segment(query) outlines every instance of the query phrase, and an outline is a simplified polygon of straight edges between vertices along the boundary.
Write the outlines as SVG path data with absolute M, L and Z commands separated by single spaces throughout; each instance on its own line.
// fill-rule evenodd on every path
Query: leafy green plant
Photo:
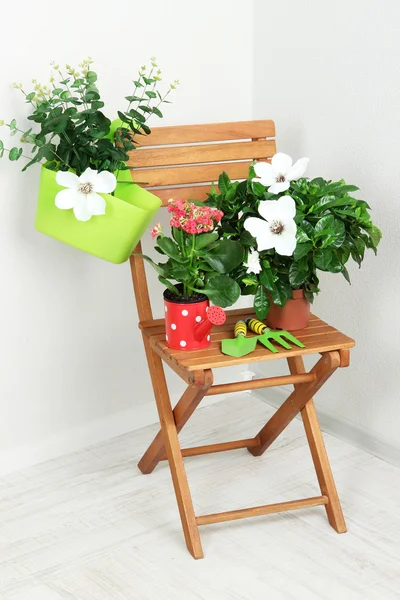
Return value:
M 368 203 L 351 195 L 359 189 L 355 186 L 346 184 L 344 180 L 335 182 L 318 177 L 310 181 L 305 178 L 290 182 L 290 187 L 281 194 L 272 194 L 255 178 L 256 174 L 252 164 L 247 181 L 231 182 L 226 172 L 220 176 L 217 190 L 213 187 L 206 204 L 216 207 L 224 212 L 221 224 L 222 233 L 231 239 L 238 241 L 245 247 L 245 261 L 230 274 L 240 286 L 243 295 L 254 295 L 254 306 L 258 318 L 264 319 L 268 313 L 271 300 L 277 305 L 283 307 L 287 299 L 292 298 L 292 290 L 303 289 L 306 297 L 312 302 L 315 294 L 319 292 L 319 271 L 341 273 L 350 284 L 350 278 L 346 265 L 351 257 L 360 267 L 366 250 L 370 249 L 376 254 L 382 231 L 371 222 Z M 291 256 L 280 255 L 274 248 L 258 252 L 256 239 L 245 229 L 244 224 L 249 217 L 259 217 L 258 209 L 262 200 L 276 201 L 284 195 L 293 197 L 296 207 L 295 221 L 297 228 L 295 250 Z
M 224 308 L 231 305 L 240 297 L 240 285 L 228 275 L 242 263 L 244 255 L 243 247 L 239 242 L 224 238 L 219 227 L 223 213 L 216 209 L 179 200 L 169 202 L 168 211 L 173 214 L 170 221 L 172 237 L 164 235 L 159 223 L 152 230 L 152 236 L 156 241 L 155 250 L 167 258 L 167 262 L 155 263 L 149 256 L 142 256 L 156 271 L 161 283 L 177 296 L 190 297 L 199 293 L 206 295 L 215 304 Z
M 141 67 L 130 94 L 126 98 L 128 104 L 125 111 L 117 111 L 121 126 L 117 130 L 114 137 L 110 135 L 111 122 L 102 111 L 104 105 L 97 86 L 97 74 L 92 69 L 92 58 L 85 60 L 76 69 L 67 64 L 64 71 L 56 63 L 51 63 L 53 70 L 49 84 L 42 85 L 33 79 L 34 90 L 26 93 L 21 83 L 13 86 L 22 92 L 32 111 L 28 118 L 32 123 L 32 127 L 21 129 L 14 118 L 8 124 L 1 120 L 0 125 L 5 125 L 9 128 L 11 137 L 20 134 L 20 142 L 30 146 L 30 154 L 20 146 L 14 146 L 8 149 L 0 140 L 0 158 L 7 152 L 10 160 L 15 161 L 22 157 L 29 159 L 23 170 L 36 163 L 46 161 L 46 167 L 52 170 L 72 170 L 79 176 L 89 167 L 99 171 L 115 172 L 128 169 L 129 152 L 135 149 L 138 143 L 133 137 L 148 135 L 151 131 L 147 123 L 150 116 L 163 117 L 160 106 L 169 102 L 168 97 L 171 91 L 176 88 L 179 82 L 174 81 L 163 95 L 156 89 L 161 80 L 161 72 L 153 56 L 148 67 Z

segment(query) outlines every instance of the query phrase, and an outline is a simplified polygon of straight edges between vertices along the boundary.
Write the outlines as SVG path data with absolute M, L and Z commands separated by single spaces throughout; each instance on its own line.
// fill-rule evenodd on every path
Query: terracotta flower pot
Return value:
M 214 306 L 210 307 L 208 297 L 202 294 L 197 294 L 191 297 L 183 297 L 177 296 L 168 290 L 164 291 L 166 342 L 167 346 L 174 349 L 185 350 L 193 350 L 202 349 L 208 347 L 211 342 L 211 337 L 210 333 L 213 325 L 221 325 L 225 322 L 226 318 L 225 312 L 222 308 Z
M 305 298 L 303 290 L 293 290 L 293 299 L 287 300 L 283 308 L 273 304 L 272 299 L 269 312 L 267 316 L 267 325 L 273 329 L 280 329 L 292 331 L 303 329 L 307 326 L 309 321 L 310 307 L 309 301 Z

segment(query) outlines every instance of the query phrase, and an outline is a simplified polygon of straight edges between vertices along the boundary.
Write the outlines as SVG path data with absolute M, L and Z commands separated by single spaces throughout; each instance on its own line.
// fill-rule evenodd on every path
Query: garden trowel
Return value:
M 240 357 L 248 354 L 255 350 L 257 342 L 257 337 L 246 338 L 247 330 L 247 324 L 241 320 L 235 324 L 234 331 L 234 339 L 226 339 L 222 340 L 222 352 L 227 355 L 235 357 Z
M 272 352 L 276 353 L 278 350 L 273 345 L 270 340 L 279 343 L 284 348 L 289 350 L 292 348 L 286 340 L 301 348 L 305 347 L 303 343 L 302 343 L 290 333 L 284 330 L 274 331 L 270 329 L 262 322 L 257 319 L 251 318 L 246 320 L 247 326 L 254 332 L 258 334 L 257 341 L 261 343 Z

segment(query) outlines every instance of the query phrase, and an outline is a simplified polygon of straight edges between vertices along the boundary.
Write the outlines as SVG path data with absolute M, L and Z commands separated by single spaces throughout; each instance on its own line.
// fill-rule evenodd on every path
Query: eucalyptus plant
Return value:
M 27 150 L 18 144 L 7 149 L 0 139 L 0 158 L 7 151 L 10 161 L 16 161 L 23 157 L 28 160 L 22 171 L 37 163 L 46 162 L 46 167 L 51 170 L 62 171 L 72 170 L 79 176 L 89 167 L 97 171 L 115 172 L 128 169 L 129 152 L 135 149 L 139 142 L 134 137 L 148 135 L 151 131 L 147 123 L 150 116 L 164 117 L 159 107 L 165 103 L 169 103 L 168 96 L 180 83 L 176 79 L 163 94 L 157 89 L 162 77 L 155 58 L 151 58 L 149 66 L 141 66 L 129 95 L 125 97 L 128 104 L 124 111 L 117 111 L 121 126 L 117 130 L 114 137 L 110 135 L 111 120 L 103 113 L 104 104 L 97 86 L 97 74 L 92 68 L 93 60 L 89 57 L 76 68 L 66 65 L 64 70 L 54 62 L 50 63 L 53 70 L 48 84 L 43 85 L 33 78 L 33 91 L 26 92 L 21 83 L 15 83 L 14 87 L 23 93 L 26 103 L 31 107 L 31 113 L 27 118 L 33 125 L 27 129 L 19 127 L 15 118 L 8 122 L 0 121 L 0 125 L 8 126 L 11 136 L 19 135 L 21 143 L 28 146 Z
M 303 289 L 307 299 L 311 302 L 319 291 L 319 271 L 341 273 L 350 284 L 350 277 L 346 265 L 350 258 L 361 266 L 366 250 L 370 249 L 376 254 L 381 235 L 379 228 L 372 223 L 367 202 L 353 197 L 359 188 L 342 180 L 336 182 L 319 177 L 309 180 L 304 177 L 285 181 L 282 175 L 276 178 L 275 182 L 283 182 L 284 192 L 273 192 L 280 187 L 269 181 L 267 186 L 262 184 L 256 173 L 258 162 L 250 166 L 248 180 L 233 183 L 225 172 L 219 178 L 218 189 L 213 188 L 206 203 L 223 211 L 224 215 L 220 223 L 223 235 L 240 242 L 245 249 L 245 261 L 229 275 L 240 285 L 242 295 L 254 295 L 254 306 L 258 318 L 264 319 L 268 313 L 271 300 L 277 305 L 283 307 L 288 299 L 292 298 L 292 290 Z M 264 221 L 264 226 L 278 238 L 286 226 L 293 231 L 293 245 L 286 254 L 279 253 L 279 246 L 264 248 L 257 237 L 257 227 L 262 227 L 260 216 L 272 207 L 276 212 L 280 203 L 288 207 L 289 212 L 285 219 L 277 219 L 268 223 Z M 293 213 L 290 206 L 293 201 Z M 286 252 L 283 245 L 281 252 Z

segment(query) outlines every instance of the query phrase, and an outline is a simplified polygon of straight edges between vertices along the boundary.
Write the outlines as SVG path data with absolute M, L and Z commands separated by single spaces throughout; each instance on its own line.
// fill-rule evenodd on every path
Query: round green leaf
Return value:
M 97 81 L 97 75 L 96 73 L 92 71 L 88 71 L 87 75 L 86 73 L 86 78 L 88 82 L 92 84 L 93 83 Z
M 9 159 L 10 161 L 14 161 L 18 160 L 22 152 L 22 149 L 20 154 L 20 149 L 16 148 L 18 147 L 14 147 L 10 150 L 9 155 Z
M 236 281 L 225 275 L 216 275 L 208 280 L 201 292 L 208 296 L 208 297 L 212 303 L 223 308 L 229 307 L 237 301 L 240 296 L 240 288 Z
M 195 242 L 195 247 L 197 250 L 202 249 L 206 247 L 211 245 L 213 243 L 218 240 L 219 234 L 216 232 L 210 232 L 206 233 L 203 233 L 199 235 L 196 235 Z

